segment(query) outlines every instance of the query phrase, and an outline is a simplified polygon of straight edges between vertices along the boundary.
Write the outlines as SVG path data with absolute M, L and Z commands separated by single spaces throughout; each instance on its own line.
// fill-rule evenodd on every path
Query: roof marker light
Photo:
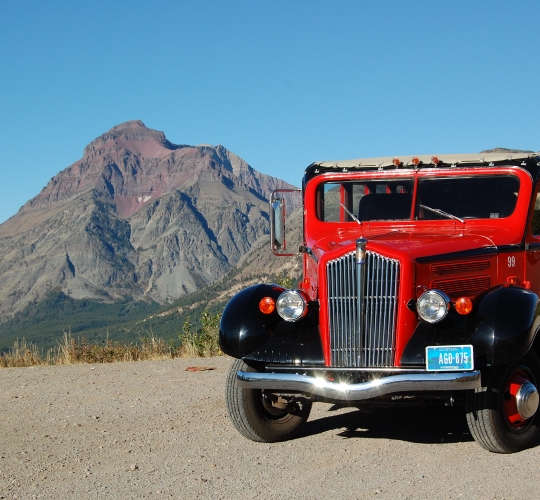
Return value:
M 401 165 L 401 161 L 400 158 L 396 157 L 394 157 L 392 161 L 393 164 L 397 167 L 399 167 Z
M 417 166 L 418 165 L 420 164 L 420 160 L 419 157 L 415 156 L 411 159 L 411 163 Z
M 440 163 L 440 160 L 438 156 L 437 155 L 433 155 L 431 159 L 431 163 L 437 165 Z

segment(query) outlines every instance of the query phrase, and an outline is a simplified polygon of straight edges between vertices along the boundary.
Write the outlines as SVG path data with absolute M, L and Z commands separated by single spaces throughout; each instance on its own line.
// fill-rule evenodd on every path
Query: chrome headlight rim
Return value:
M 306 316 L 308 309 L 308 303 L 306 298 L 302 292 L 298 290 L 284 290 L 279 296 L 276 302 L 276 309 L 280 317 L 286 321 L 291 322 L 295 322 Z
M 417 300 L 417 312 L 420 318 L 425 321 L 432 324 L 442 321 L 449 313 L 451 306 L 451 300 L 442 290 L 433 289 L 424 292 Z M 428 312 L 431 308 L 432 312 Z

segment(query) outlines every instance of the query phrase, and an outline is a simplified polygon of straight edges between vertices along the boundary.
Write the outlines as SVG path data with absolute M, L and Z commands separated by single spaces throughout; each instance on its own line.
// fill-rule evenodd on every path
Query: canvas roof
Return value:
M 540 152 L 536 153 L 520 152 L 521 153 L 503 152 L 497 152 L 493 153 L 477 153 L 447 154 L 437 155 L 441 163 L 448 165 L 485 163 L 487 164 L 508 161 L 514 162 L 540 156 Z M 325 168 L 349 169 L 360 168 L 372 168 L 389 167 L 393 166 L 393 160 L 396 156 L 388 156 L 386 157 L 364 158 L 358 159 L 327 161 L 316 162 L 311 166 L 317 166 Z M 402 162 L 403 166 L 415 167 L 412 161 L 413 155 L 404 155 L 402 156 L 397 156 Z M 427 165 L 431 164 L 432 155 L 417 155 L 423 165 Z

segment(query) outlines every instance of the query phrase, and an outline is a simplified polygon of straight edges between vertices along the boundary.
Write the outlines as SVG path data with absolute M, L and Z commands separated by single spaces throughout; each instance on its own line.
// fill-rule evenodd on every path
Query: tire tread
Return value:
M 233 363 L 228 374 L 226 382 L 226 396 L 227 408 L 231 419 L 237 430 L 245 437 L 253 441 L 260 442 L 264 441 L 254 431 L 249 423 L 245 409 L 244 403 L 244 399 L 242 395 L 242 389 L 238 388 L 236 384 L 236 373 L 239 371 L 246 371 L 247 366 L 242 360 L 236 359 Z
M 468 401 L 467 421 L 471 434 L 477 443 L 490 452 L 499 453 L 511 453 L 512 451 L 502 443 L 502 441 L 498 438 L 493 420 L 493 414 L 489 409 L 489 400 L 490 394 L 485 386 L 481 388 L 471 392 L 467 395 Z
M 261 407 L 259 399 L 262 395 L 260 391 L 239 388 L 236 383 L 236 375 L 238 371 L 256 371 L 237 358 L 232 364 L 226 380 L 225 395 L 227 408 L 232 422 L 238 431 L 245 437 L 256 442 L 274 442 L 286 440 L 294 436 L 302 425 L 308 418 L 311 408 L 310 402 L 304 404 L 298 413 L 285 413 L 286 420 L 281 422 L 272 420 L 267 417 Z

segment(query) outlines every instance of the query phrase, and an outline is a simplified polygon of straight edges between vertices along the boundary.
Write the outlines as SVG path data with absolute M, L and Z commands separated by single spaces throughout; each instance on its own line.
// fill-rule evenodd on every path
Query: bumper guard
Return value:
M 404 392 L 469 390 L 481 387 L 481 381 L 480 370 L 462 372 L 437 372 L 411 373 L 386 376 L 363 383 L 353 384 L 345 384 L 311 376 L 285 373 L 270 373 L 248 372 L 238 371 L 237 376 L 237 386 L 241 388 L 272 390 L 278 392 L 297 392 L 318 396 L 337 401 L 359 401 L 389 394 Z

